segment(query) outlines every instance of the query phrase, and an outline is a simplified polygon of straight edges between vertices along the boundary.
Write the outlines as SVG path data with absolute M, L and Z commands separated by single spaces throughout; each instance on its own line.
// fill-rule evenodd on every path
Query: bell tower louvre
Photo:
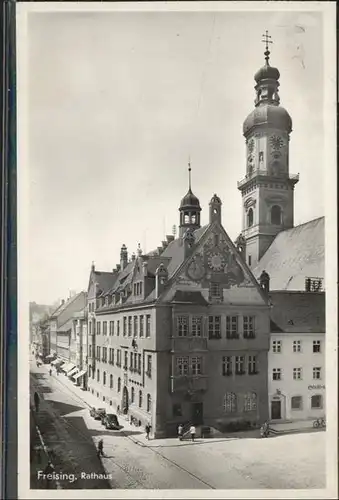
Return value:
M 242 195 L 243 211 L 242 232 L 246 242 L 246 260 L 248 265 L 254 268 L 273 241 L 278 232 L 294 227 L 294 187 L 299 179 L 299 174 L 293 176 L 289 172 L 289 142 L 292 129 L 292 120 L 288 112 L 280 105 L 279 88 L 280 71 L 269 63 L 270 52 L 268 48 L 271 42 L 271 37 L 266 30 L 263 41 L 266 45 L 264 66 L 259 69 L 254 76 L 256 83 L 254 88 L 256 93 L 255 108 L 244 121 L 243 132 L 246 142 L 246 175 L 237 185 Z

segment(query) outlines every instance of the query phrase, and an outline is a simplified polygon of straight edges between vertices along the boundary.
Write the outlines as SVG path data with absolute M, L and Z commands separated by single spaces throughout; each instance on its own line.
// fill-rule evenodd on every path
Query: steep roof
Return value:
M 94 271 L 94 275 L 95 279 L 98 284 L 98 288 L 102 294 L 106 292 L 111 288 L 112 288 L 117 278 L 117 273 L 110 272 Z
M 270 293 L 270 299 L 272 304 L 271 311 L 271 332 L 275 333 L 279 332 L 292 333 L 316 333 L 325 332 L 325 292 L 298 292 L 278 291 Z
M 257 279 L 264 269 L 270 276 L 270 290 L 305 290 L 305 278 L 310 277 L 316 277 L 323 278 L 323 285 L 324 287 L 325 267 L 325 262 L 324 229 L 325 221 L 324 216 L 279 233 L 261 259 L 257 267 L 252 271 Z

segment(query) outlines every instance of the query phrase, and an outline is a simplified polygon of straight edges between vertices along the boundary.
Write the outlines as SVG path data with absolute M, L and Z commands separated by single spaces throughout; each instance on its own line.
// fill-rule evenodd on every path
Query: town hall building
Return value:
M 112 272 L 99 272 L 92 266 L 88 288 L 88 389 L 102 402 L 134 417 L 143 425 L 150 422 L 155 438 L 175 434 L 178 423 L 191 423 L 225 429 L 233 423 L 245 422 L 255 425 L 268 419 L 281 420 L 317 417 L 323 413 L 325 401 L 324 360 L 325 311 L 324 252 L 324 217 L 294 227 L 294 190 L 300 175 L 289 173 L 289 144 L 293 120 L 279 102 L 279 71 L 268 63 L 270 54 L 266 45 L 265 64 L 255 75 L 255 108 L 245 120 L 243 131 L 246 142 L 246 175 L 238 184 L 242 197 L 243 216 L 242 231 L 234 244 L 222 224 L 220 198 L 215 194 L 210 201 L 208 224 L 201 226 L 201 208 L 199 200 L 192 192 L 189 167 L 189 188 L 179 207 L 179 237 L 168 236 L 154 252 L 143 254 L 141 247 L 129 258 L 126 246 L 122 244 L 119 263 Z

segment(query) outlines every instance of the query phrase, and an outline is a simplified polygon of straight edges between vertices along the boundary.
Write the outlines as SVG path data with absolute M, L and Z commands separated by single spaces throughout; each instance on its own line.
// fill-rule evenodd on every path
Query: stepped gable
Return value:
M 252 271 L 257 279 L 264 269 L 270 276 L 270 290 L 305 290 L 305 279 L 308 277 L 322 278 L 324 287 L 325 267 L 325 244 L 324 240 L 325 230 L 325 217 L 321 217 L 279 233 L 261 259 L 257 267 Z

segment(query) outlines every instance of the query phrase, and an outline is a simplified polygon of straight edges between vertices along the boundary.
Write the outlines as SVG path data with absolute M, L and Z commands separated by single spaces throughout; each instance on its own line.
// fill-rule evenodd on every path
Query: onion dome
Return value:
M 262 80 L 272 79 L 273 80 L 279 80 L 280 76 L 280 73 L 278 69 L 269 65 L 267 62 L 266 64 L 257 71 L 254 76 L 255 81 L 258 83 Z
M 189 207 L 200 208 L 200 204 L 199 200 L 193 193 L 190 187 L 187 193 L 181 201 L 180 206 L 180 208 L 187 208 Z
M 292 130 L 292 120 L 289 114 L 283 107 L 273 104 L 263 103 L 254 109 L 248 116 L 245 120 L 243 126 L 243 134 L 247 135 L 252 128 L 257 126 L 264 125 L 271 126 L 280 130 L 287 131 L 289 134 Z

